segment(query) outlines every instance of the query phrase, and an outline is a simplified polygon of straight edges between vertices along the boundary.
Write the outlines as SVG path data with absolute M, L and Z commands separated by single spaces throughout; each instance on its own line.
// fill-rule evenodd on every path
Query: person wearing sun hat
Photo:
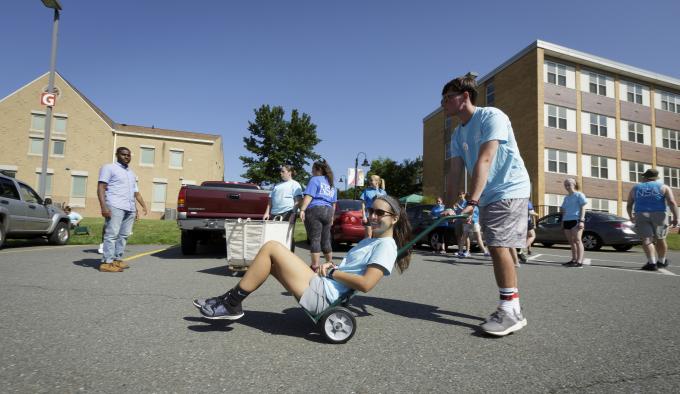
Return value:
M 643 249 L 648 259 L 642 270 L 654 271 L 669 266 L 669 262 L 666 258 L 667 245 L 665 240 L 669 227 L 666 214 L 666 207 L 670 208 L 673 215 L 672 226 L 677 226 L 678 220 L 678 208 L 672 191 L 669 187 L 658 180 L 659 172 L 655 169 L 648 169 L 642 174 L 643 180 L 631 189 L 628 196 L 627 209 L 628 216 L 635 225 L 635 230 L 641 239 Z

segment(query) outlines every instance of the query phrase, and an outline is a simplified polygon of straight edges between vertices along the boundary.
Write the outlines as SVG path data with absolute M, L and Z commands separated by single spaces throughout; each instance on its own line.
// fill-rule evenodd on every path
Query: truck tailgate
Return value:
M 264 214 L 269 198 L 269 191 L 233 188 L 212 187 L 204 186 L 188 186 L 186 192 L 186 198 L 185 202 L 187 213 L 187 218 L 259 218 Z

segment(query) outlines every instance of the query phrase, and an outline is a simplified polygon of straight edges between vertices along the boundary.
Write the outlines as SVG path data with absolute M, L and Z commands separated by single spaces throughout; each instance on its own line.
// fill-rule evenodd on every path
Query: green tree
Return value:
M 247 170 L 241 176 L 252 183 L 268 185 L 278 183 L 280 179 L 279 170 L 280 166 L 285 164 L 292 165 L 296 172 L 295 179 L 305 184 L 310 176 L 303 168 L 321 157 L 314 152 L 314 148 L 321 140 L 317 137 L 316 125 L 312 123 L 310 116 L 305 113 L 299 114 L 298 110 L 293 109 L 289 121 L 284 119 L 285 113 L 282 107 L 276 106 L 263 105 L 258 109 L 254 110 L 255 120 L 249 123 L 248 129 L 251 134 L 243 139 L 245 147 L 253 156 L 239 156 Z
M 401 164 L 389 158 L 379 158 L 372 161 L 368 176 L 376 174 L 385 180 L 385 186 L 388 194 L 399 198 L 407 195 L 416 193 L 418 194 L 422 193 L 422 178 L 423 164 L 421 156 L 413 160 L 405 159 Z

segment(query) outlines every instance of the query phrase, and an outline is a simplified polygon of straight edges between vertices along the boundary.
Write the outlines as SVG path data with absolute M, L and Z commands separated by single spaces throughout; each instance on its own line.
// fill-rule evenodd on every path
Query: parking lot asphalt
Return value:
M 293 299 L 273 278 L 244 301 L 245 318 L 233 323 L 203 320 L 191 304 L 193 298 L 220 294 L 237 283 L 238 277 L 227 274 L 225 256 L 218 245 L 188 259 L 177 248 L 160 245 L 131 245 L 127 253 L 131 268 L 123 273 L 101 273 L 96 269 L 99 259 L 94 246 L 43 246 L 13 247 L 0 250 L 0 386 L 3 392 L 104 392 L 108 393 L 143 392 L 473 392 L 504 391 L 541 392 L 676 392 L 680 384 L 679 313 L 680 268 L 674 265 L 662 272 L 639 271 L 645 260 L 640 250 L 585 253 L 592 265 L 582 269 L 563 268 L 560 264 L 568 259 L 569 251 L 566 247 L 535 248 L 530 260 L 519 268 L 521 301 L 529 324 L 524 330 L 503 338 L 489 338 L 476 328 L 495 307 L 498 297 L 489 260 L 478 254 L 464 260 L 416 250 L 409 270 L 382 280 L 371 293 L 355 296 L 350 307 L 357 315 L 358 332 L 346 345 L 328 345 Z M 296 253 L 308 262 L 308 251 L 299 246 Z M 669 259 L 680 266 L 680 253 L 672 252 Z

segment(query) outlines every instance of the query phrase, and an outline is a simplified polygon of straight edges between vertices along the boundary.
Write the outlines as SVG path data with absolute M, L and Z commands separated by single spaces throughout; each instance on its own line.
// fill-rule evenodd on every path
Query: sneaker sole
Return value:
M 193 300 L 193 305 L 197 308 L 199 309 L 202 308 L 203 305 L 198 303 L 197 300 Z
M 483 330 L 486 333 L 495 336 L 505 336 L 509 334 L 520 330 L 525 327 L 526 327 L 527 323 L 527 319 L 525 317 L 524 319 L 509 327 L 506 330 L 498 332 L 495 332 Z
M 211 320 L 237 320 L 244 316 L 244 313 L 239 314 L 241 315 L 234 315 L 214 316 L 212 317 L 201 314 L 204 316 L 202 317 L 204 317 Z

